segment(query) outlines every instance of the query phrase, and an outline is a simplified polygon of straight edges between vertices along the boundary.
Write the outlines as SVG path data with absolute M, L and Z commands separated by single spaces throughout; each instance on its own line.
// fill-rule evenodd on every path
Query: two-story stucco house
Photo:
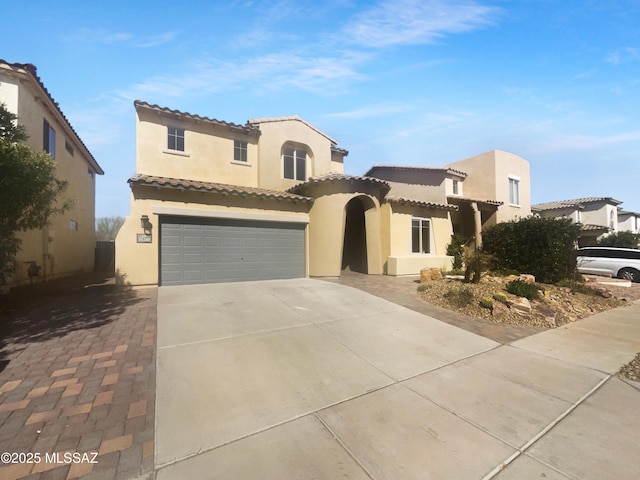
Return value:
M 425 167 L 374 166 L 363 176 L 344 175 L 344 161 L 349 152 L 338 147 L 337 141 L 297 116 L 252 119 L 241 125 L 136 101 L 136 174 L 129 179 L 131 190 L 131 212 L 116 239 L 116 268 L 126 281 L 136 284 L 168 285 L 313 276 L 337 276 L 346 269 L 372 274 L 404 275 L 418 273 L 424 267 L 451 268 L 451 258 L 445 254 L 453 232 L 480 237 L 481 229 L 502 219 L 512 219 L 530 214 L 528 163 L 517 156 L 496 150 L 458 163 L 484 179 L 472 181 L 469 173 L 453 166 Z
M 610 233 L 615 233 L 619 231 L 618 218 L 618 207 L 622 202 L 610 197 L 588 197 L 579 199 L 563 200 L 532 205 L 532 211 L 544 218 L 570 218 L 576 223 L 582 224 L 579 241 L 579 247 L 593 245 L 599 238 Z
M 628 231 L 635 234 L 640 233 L 640 213 L 636 212 L 628 211 L 624 210 L 619 207 L 617 212 L 618 222 L 618 227 L 619 231 Z
M 39 267 L 39 276 L 34 280 L 43 280 L 93 270 L 95 246 L 95 176 L 105 173 L 73 128 L 37 74 L 36 66 L 30 64 L 10 63 L 0 60 L 0 101 L 18 117 L 18 123 L 25 126 L 29 137 L 26 143 L 35 150 L 48 152 L 55 161 L 57 178 L 68 182 L 67 196 L 74 200 L 74 206 L 69 212 L 52 217 L 50 226 L 42 230 L 34 230 L 20 233 L 19 237 L 22 241 L 22 247 L 17 257 L 17 270 L 8 286 L 13 286 L 30 281 L 28 266 L 33 264 Z

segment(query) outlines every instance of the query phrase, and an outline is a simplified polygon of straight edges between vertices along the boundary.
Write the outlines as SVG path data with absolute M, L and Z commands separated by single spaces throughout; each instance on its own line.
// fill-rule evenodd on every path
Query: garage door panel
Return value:
M 165 285 L 224 282 L 305 277 L 305 249 L 304 224 L 287 224 L 283 223 L 180 217 L 162 217 L 160 229 L 160 284 Z

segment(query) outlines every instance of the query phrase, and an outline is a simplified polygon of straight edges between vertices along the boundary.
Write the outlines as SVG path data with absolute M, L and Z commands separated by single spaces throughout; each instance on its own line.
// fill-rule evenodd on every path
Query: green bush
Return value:
M 480 306 L 487 309 L 492 309 L 493 307 L 493 299 L 489 297 L 484 297 L 480 299 Z
M 463 265 L 464 247 L 469 238 L 454 234 L 451 238 L 451 243 L 447 245 L 446 254 L 454 257 L 453 259 L 452 270 L 462 270 Z
M 640 234 L 635 234 L 630 231 L 623 231 L 621 232 L 613 233 L 602 238 L 595 243 L 599 246 L 605 246 L 625 248 L 640 248 Z
M 462 308 L 468 306 L 474 302 L 474 295 L 472 291 L 468 288 L 456 289 L 458 290 L 450 289 L 442 295 L 451 305 Z
M 505 269 L 533 274 L 537 280 L 543 283 L 555 283 L 563 279 L 571 279 L 576 267 L 575 247 L 581 228 L 569 218 L 558 219 L 529 217 L 518 221 L 504 222 L 487 228 L 483 233 L 483 250 L 495 257 L 494 267 L 498 269 Z
M 534 284 L 524 282 L 520 280 L 512 280 L 506 284 L 505 288 L 507 292 L 511 293 L 520 297 L 524 297 L 530 300 L 539 298 L 539 287 Z
M 501 303 L 506 303 L 508 299 L 506 295 L 507 294 L 505 294 L 501 292 L 497 292 L 493 295 L 493 299 L 500 302 Z

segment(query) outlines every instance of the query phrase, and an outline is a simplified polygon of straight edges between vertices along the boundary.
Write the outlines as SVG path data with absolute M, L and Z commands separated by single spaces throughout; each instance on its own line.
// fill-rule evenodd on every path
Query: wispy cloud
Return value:
M 617 134 L 605 135 L 594 135 L 570 134 L 558 135 L 550 138 L 546 143 L 546 150 L 558 152 L 561 151 L 587 151 L 599 148 L 615 146 L 631 142 L 640 142 L 640 131 L 632 131 Z
M 605 61 L 614 65 L 618 65 L 632 61 L 640 61 L 640 50 L 630 47 L 628 47 L 623 49 L 609 54 L 605 57 Z
M 352 119 L 361 119 L 379 117 L 397 114 L 400 113 L 405 112 L 414 108 L 413 106 L 404 104 L 391 104 L 384 103 L 380 104 L 371 105 L 358 109 L 333 113 L 324 115 L 325 118 Z
M 126 32 L 113 32 L 101 29 L 94 30 L 86 28 L 82 28 L 73 33 L 69 34 L 66 38 L 70 41 L 80 43 L 90 44 L 111 45 L 122 44 L 132 46 L 138 48 L 147 48 L 157 46 L 172 41 L 178 35 L 174 32 L 167 32 L 150 36 L 138 37 L 133 34 Z
M 351 41 L 362 46 L 377 47 L 385 47 L 401 45 L 415 45 L 432 43 L 445 35 L 470 31 L 493 24 L 497 16 L 503 11 L 496 7 L 484 6 L 471 1 L 449 0 L 382 0 L 376 6 L 357 16 L 355 21 L 347 25 L 343 32 Z
M 357 71 L 357 66 L 366 60 L 366 55 L 345 52 L 336 57 L 327 57 L 298 54 L 275 53 L 236 61 L 208 60 L 196 61 L 187 66 L 183 65 L 179 70 L 155 76 L 116 93 L 119 98 L 133 99 L 137 98 L 146 99 L 181 98 L 198 95 L 246 89 L 258 95 L 266 91 L 277 91 L 292 87 L 325 95 L 329 95 L 355 81 L 361 80 L 365 77 Z

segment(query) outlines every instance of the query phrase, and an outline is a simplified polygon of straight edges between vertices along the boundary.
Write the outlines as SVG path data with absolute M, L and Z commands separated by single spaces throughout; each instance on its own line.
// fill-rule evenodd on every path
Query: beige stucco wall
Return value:
M 465 172 L 468 176 L 463 181 L 465 197 L 481 200 L 496 200 L 504 203 L 499 207 L 496 216 L 496 221 L 501 222 L 523 218 L 531 215 L 531 198 L 530 169 L 529 162 L 522 158 L 511 153 L 499 150 L 494 150 L 453 163 L 446 166 Z M 519 193 L 521 198 L 519 206 L 509 204 L 509 177 L 517 178 L 520 183 Z
M 389 223 L 389 252 L 385 262 L 385 273 L 392 275 L 401 275 L 418 274 L 422 268 L 430 267 L 441 268 L 447 270 L 451 270 L 452 257 L 446 256 L 446 249 L 451 240 L 452 228 L 448 212 L 444 210 L 429 209 L 404 205 L 391 205 L 387 204 L 384 211 Z M 431 222 L 431 242 L 432 250 L 430 254 L 417 254 L 412 252 L 411 222 L 413 218 L 429 218 Z
M 151 175 L 254 187 L 258 187 L 258 134 L 249 135 L 243 132 L 205 122 L 198 122 L 177 118 L 173 115 L 159 115 L 154 111 L 138 107 L 136 126 L 136 172 Z M 185 152 L 167 150 L 168 126 L 185 129 Z M 234 162 L 234 140 L 247 141 L 247 162 Z
M 308 204 L 301 203 L 281 202 L 256 198 L 247 198 L 209 194 L 205 195 L 199 192 L 181 192 L 177 190 L 163 189 L 157 190 L 151 187 L 133 187 L 131 197 L 131 213 L 126 219 L 116 238 L 116 266 L 117 274 L 123 277 L 124 281 L 133 285 L 157 284 L 159 277 L 159 235 L 161 214 L 171 215 L 251 219 L 271 221 L 280 220 L 308 223 Z M 145 233 L 141 227 L 141 215 L 147 215 L 152 225 L 152 243 L 137 243 L 137 234 Z
M 284 169 L 282 157 L 282 150 L 285 143 L 296 148 L 304 148 L 308 154 L 307 159 L 306 178 L 333 172 L 338 166 L 332 160 L 331 142 L 329 138 L 323 135 L 300 120 L 288 119 L 290 120 L 265 121 L 258 124 L 261 132 L 259 154 L 260 169 L 259 176 L 259 187 L 274 190 L 286 190 L 302 182 L 284 178 Z
M 43 121 L 45 117 L 56 133 L 55 156 L 57 178 L 68 182 L 66 196 L 74 200 L 74 204 L 71 210 L 63 214 L 52 217 L 50 226 L 43 231 L 38 230 L 20 233 L 17 237 L 22 240 L 22 248 L 17 257 L 17 270 L 12 279 L 11 286 L 30 282 L 27 272 L 28 262 L 34 261 L 42 267 L 40 277 L 34 280 L 40 281 L 66 275 L 93 270 L 94 266 L 95 238 L 95 174 L 89 175 L 93 171 L 76 138 L 61 121 L 58 114 L 29 78 L 21 83 L 18 79 L 0 72 L 0 100 L 10 106 L 10 110 L 18 115 L 18 122 L 26 127 L 29 137 L 26 143 L 36 151 L 43 151 Z M 65 140 L 73 147 L 73 155 L 65 149 Z M 76 222 L 77 230 L 70 229 L 70 221 Z

